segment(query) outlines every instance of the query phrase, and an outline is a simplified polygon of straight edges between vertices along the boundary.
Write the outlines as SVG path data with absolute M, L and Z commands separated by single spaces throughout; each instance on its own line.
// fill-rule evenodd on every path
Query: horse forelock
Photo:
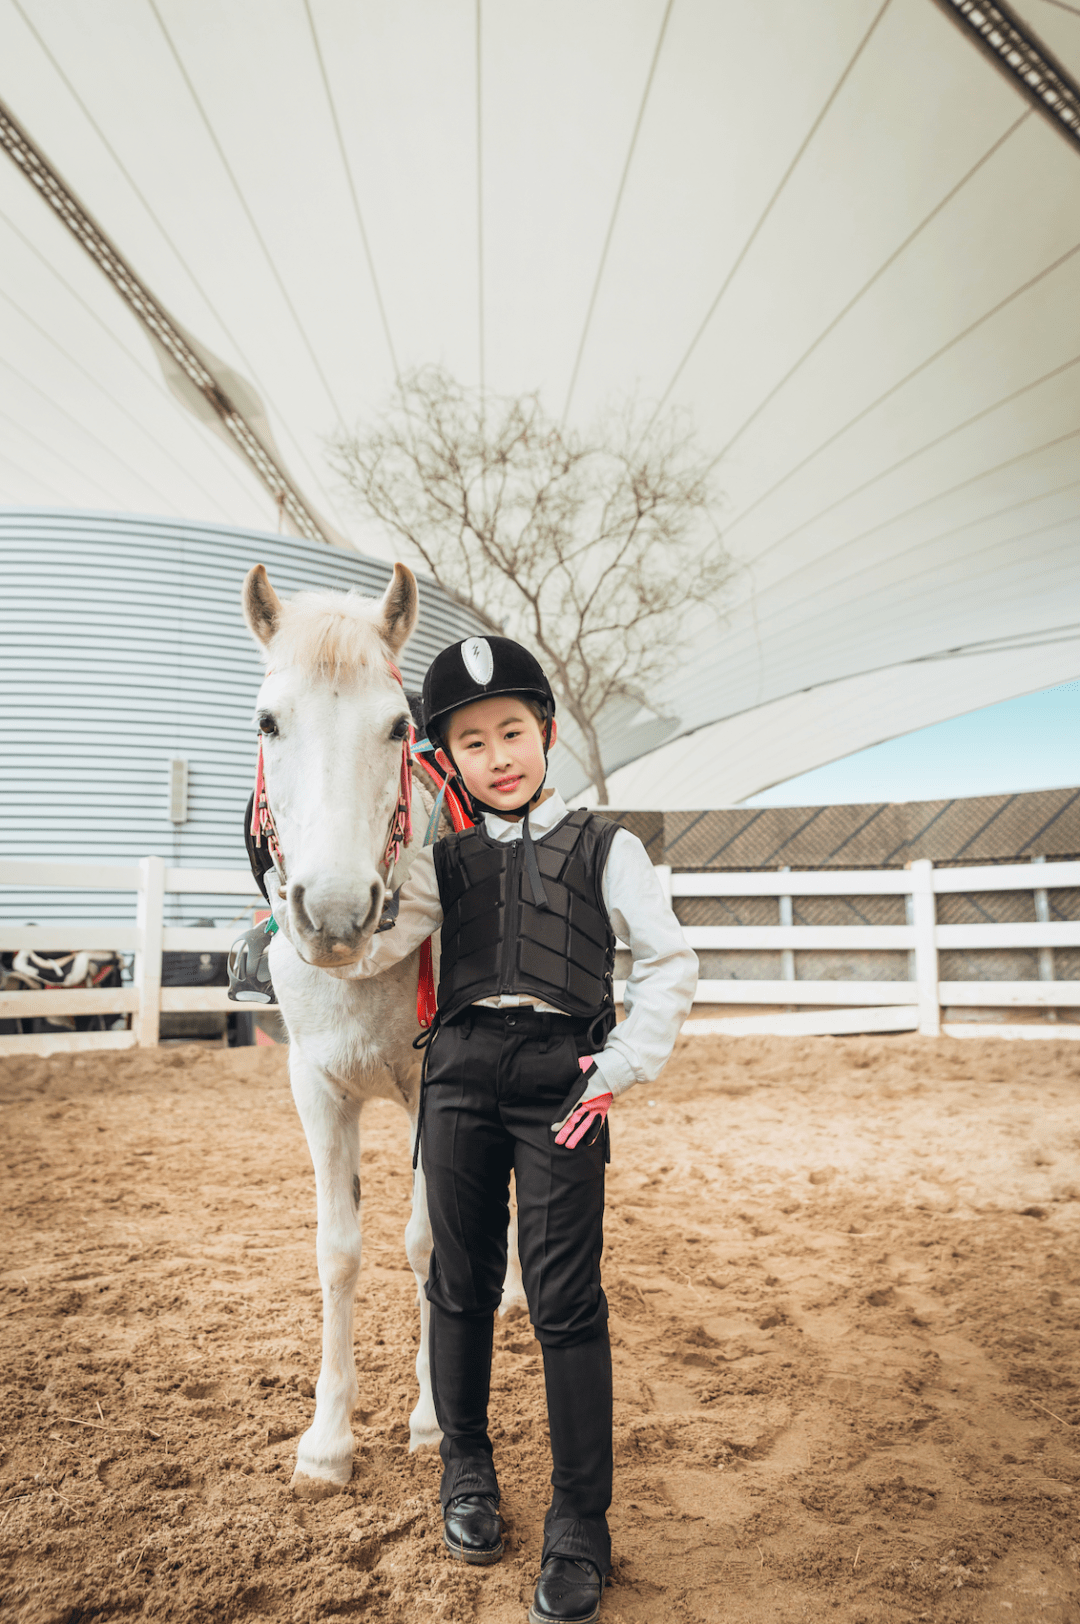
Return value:
M 385 665 L 390 656 L 380 631 L 382 603 L 353 592 L 343 593 L 326 590 L 299 593 L 282 606 L 281 622 L 268 648 L 268 664 L 275 670 L 296 666 L 310 676 L 344 682 L 357 678 L 363 670 Z

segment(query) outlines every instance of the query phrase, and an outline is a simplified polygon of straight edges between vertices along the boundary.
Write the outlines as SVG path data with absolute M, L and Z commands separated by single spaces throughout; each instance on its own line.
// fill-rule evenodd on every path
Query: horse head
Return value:
M 302 958 L 317 967 L 338 967 L 357 962 L 378 923 L 390 875 L 384 860 L 397 811 L 403 750 L 412 718 L 393 662 L 415 626 L 418 606 L 415 577 L 398 563 L 382 601 L 331 591 L 301 592 L 285 603 L 277 596 L 261 564 L 249 571 L 243 587 L 244 618 L 265 656 L 267 673 L 257 699 L 255 720 L 260 730 L 266 793 L 281 850 L 281 892 L 287 903 L 284 931 Z

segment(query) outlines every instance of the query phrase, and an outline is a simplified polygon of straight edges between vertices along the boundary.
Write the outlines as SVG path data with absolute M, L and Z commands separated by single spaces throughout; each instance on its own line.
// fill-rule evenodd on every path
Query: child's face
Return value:
M 452 715 L 447 731 L 447 745 L 470 794 L 496 809 L 509 811 L 530 801 L 540 788 L 546 773 L 541 725 L 529 707 L 517 697 L 496 696 L 472 702 Z M 555 743 L 555 725 L 553 720 L 551 743 Z

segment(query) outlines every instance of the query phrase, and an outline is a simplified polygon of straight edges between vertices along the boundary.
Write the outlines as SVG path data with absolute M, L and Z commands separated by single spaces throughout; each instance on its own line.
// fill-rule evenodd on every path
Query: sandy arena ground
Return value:
M 662 1081 L 616 1105 L 604 1277 L 611 1302 L 616 1381 L 615 1574 L 601 1611 L 606 1624 L 676 1621 L 989 1621 L 1052 1624 L 1080 1621 L 1080 1044 L 893 1039 L 683 1039 Z M 440 1549 L 435 1455 L 407 1453 L 417 1319 L 402 1242 L 409 1192 L 406 1121 L 388 1105 L 369 1109 L 364 1129 L 365 1256 L 357 1340 L 361 1387 L 355 1476 L 347 1493 L 312 1505 L 288 1493 L 295 1439 L 311 1417 L 319 1338 L 312 1176 L 279 1050 L 182 1049 L 0 1063 L 7 1173 L 2 1316 L 0 1507 L 1 1616 L 27 1624 L 67 1624 L 135 1616 L 190 1624 L 352 1618 L 521 1624 L 535 1578 L 548 1469 L 539 1352 L 523 1317 L 498 1325 L 492 1420 L 511 1545 L 501 1565 L 485 1571 L 456 1564 Z

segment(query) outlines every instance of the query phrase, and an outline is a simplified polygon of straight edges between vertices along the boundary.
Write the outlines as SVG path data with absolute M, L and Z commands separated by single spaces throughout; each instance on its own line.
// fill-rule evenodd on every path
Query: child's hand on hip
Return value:
M 587 1086 L 585 1095 L 562 1122 L 553 1124 L 553 1131 L 557 1130 L 555 1143 L 573 1150 L 584 1141 L 588 1147 L 595 1143 L 603 1126 L 608 1110 L 613 1102 L 611 1091 L 603 1090 L 590 1096 Z M 598 1072 L 592 1056 L 583 1056 L 579 1061 L 585 1083 Z

